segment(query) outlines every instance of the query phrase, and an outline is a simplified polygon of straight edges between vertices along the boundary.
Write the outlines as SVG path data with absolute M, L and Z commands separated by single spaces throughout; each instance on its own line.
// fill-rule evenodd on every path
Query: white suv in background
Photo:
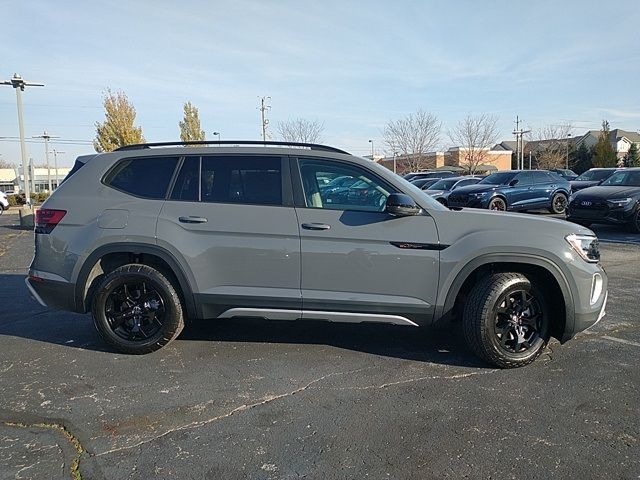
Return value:
M 8 209 L 9 205 L 6 195 L 4 192 L 0 191 L 0 214 L 1 216 L 4 211 L 4 210 Z

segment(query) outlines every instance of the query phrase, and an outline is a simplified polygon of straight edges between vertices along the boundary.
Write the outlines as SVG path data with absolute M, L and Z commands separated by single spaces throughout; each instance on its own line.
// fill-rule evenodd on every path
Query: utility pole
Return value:
M 374 158 L 374 143 L 372 139 L 369 139 L 368 141 L 371 145 L 371 159 L 373 162 Z
M 57 163 L 57 155 L 67 153 L 63 151 L 57 151 L 54 147 L 53 151 L 54 157 L 55 178 L 56 189 L 58 188 L 59 184 L 58 168 Z
M 518 115 L 515 122 L 517 128 L 512 132 L 516 137 L 516 149 L 517 165 L 517 169 L 524 169 L 524 140 L 523 135 L 532 131 L 530 129 L 526 130 L 520 128 L 520 124 L 523 122 L 519 119 Z
M 21 155 L 23 167 L 24 182 L 25 188 L 25 193 L 27 205 L 31 205 L 29 186 L 27 158 L 26 145 L 24 133 L 23 111 L 22 104 L 22 93 L 26 86 L 44 86 L 44 83 L 29 82 L 25 81 L 21 76 L 14 72 L 14 76 L 8 81 L 1 81 L 0 85 L 10 85 L 16 90 L 16 96 L 21 149 Z
M 262 136 L 264 142 L 267 138 L 267 127 L 270 121 L 266 117 L 266 112 L 272 108 L 268 103 L 271 99 L 271 97 L 261 97 L 261 103 L 260 110 L 261 114 L 261 118 Z
M 31 138 L 43 138 L 45 145 L 45 156 L 47 169 L 48 189 L 49 193 L 53 192 L 52 191 L 52 185 L 50 168 L 49 159 L 49 145 L 48 143 L 51 138 L 60 138 L 55 136 L 51 136 L 47 134 L 46 129 L 42 135 L 38 136 L 34 136 Z

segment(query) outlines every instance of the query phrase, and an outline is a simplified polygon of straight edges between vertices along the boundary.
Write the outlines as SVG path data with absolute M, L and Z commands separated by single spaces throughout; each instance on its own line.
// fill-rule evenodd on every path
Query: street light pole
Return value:
M 569 133 L 568 135 L 567 133 L 566 152 L 566 165 L 565 167 L 568 171 L 569 167 L 569 140 L 571 136 L 571 133 Z
M 220 132 L 213 132 L 213 135 L 218 137 L 218 140 L 220 143 L 221 139 Z
M 31 138 L 43 138 L 45 145 L 46 164 L 47 168 L 48 190 L 50 194 L 52 191 L 52 184 L 50 171 L 49 156 L 49 145 L 48 143 L 51 138 L 60 138 L 58 137 L 51 136 L 47 134 L 46 129 L 42 135 L 38 136 L 34 136 Z
M 374 158 L 374 143 L 372 139 L 369 139 L 368 142 L 371 143 L 371 159 L 373 162 Z
M 1 85 L 10 85 L 16 90 L 16 96 L 18 115 L 19 130 L 20 136 L 21 154 L 23 169 L 25 192 L 25 197 L 27 205 L 31 205 L 29 186 L 29 180 L 27 158 L 26 144 L 24 132 L 23 112 L 22 101 L 22 92 L 26 86 L 44 86 L 44 83 L 29 82 L 25 81 L 21 76 L 14 72 L 14 76 L 8 81 L 4 81 L 0 82 Z

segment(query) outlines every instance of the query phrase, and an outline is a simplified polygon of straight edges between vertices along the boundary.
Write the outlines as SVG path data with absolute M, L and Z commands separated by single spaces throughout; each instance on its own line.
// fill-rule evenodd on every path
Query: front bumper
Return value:
M 634 221 L 636 211 L 638 207 L 632 205 L 628 208 L 612 208 L 605 202 L 595 203 L 595 208 L 578 208 L 573 201 L 567 210 L 567 220 L 579 223 L 598 223 L 616 225 L 623 225 L 628 224 Z

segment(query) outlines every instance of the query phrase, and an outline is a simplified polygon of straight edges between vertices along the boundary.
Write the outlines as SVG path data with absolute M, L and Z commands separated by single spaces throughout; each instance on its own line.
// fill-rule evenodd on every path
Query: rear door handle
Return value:
M 312 230 L 328 230 L 331 228 L 330 225 L 319 223 L 304 223 L 301 225 L 303 229 Z
M 201 223 L 207 223 L 208 219 L 203 217 L 191 216 L 182 216 L 177 219 L 182 223 L 194 224 Z

